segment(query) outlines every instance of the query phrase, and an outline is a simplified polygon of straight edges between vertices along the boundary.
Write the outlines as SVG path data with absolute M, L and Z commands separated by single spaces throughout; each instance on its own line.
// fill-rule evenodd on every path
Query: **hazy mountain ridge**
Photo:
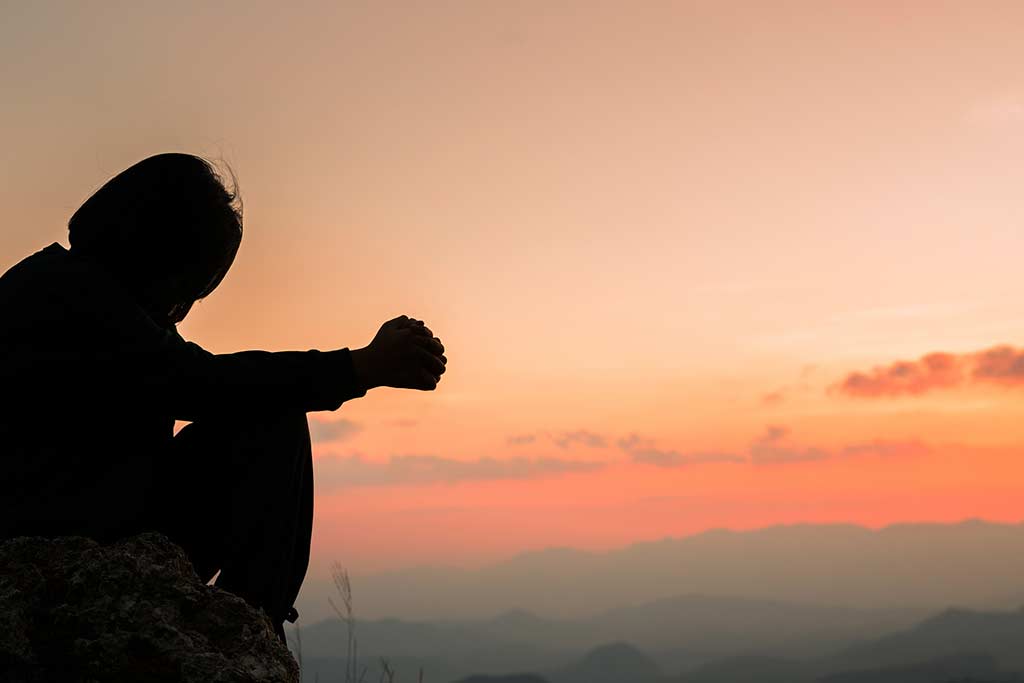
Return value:
M 579 660 L 560 670 L 547 676 L 558 683 L 618 683 L 622 681 L 660 681 L 663 677 L 663 673 L 657 663 L 638 648 L 626 642 L 616 642 L 599 646 L 588 652 Z
M 1022 681 L 1024 675 L 1024 608 L 1009 612 L 983 612 L 959 609 L 950 609 L 927 619 L 911 628 L 854 644 L 831 656 L 802 660 L 733 657 L 705 664 L 681 676 L 681 683 L 740 683 L 757 681 L 763 683 L 930 683 L 936 681 Z
M 1009 683 L 1023 680 L 1017 673 L 1003 673 L 993 657 L 982 655 L 952 655 L 914 664 L 875 669 L 854 670 L 830 675 L 817 679 L 815 683 Z
M 448 681 L 472 675 L 513 676 L 534 672 L 551 683 L 573 683 L 594 678 L 593 655 L 613 643 L 632 653 L 629 682 L 686 683 L 815 683 L 825 677 L 843 675 L 838 681 L 920 680 L 947 662 L 963 681 L 1015 681 L 1015 671 L 1024 670 L 1024 611 L 998 612 L 963 608 L 990 605 L 995 595 L 1014 596 L 1024 592 L 1024 526 L 971 521 L 955 525 L 901 525 L 876 531 L 846 526 L 777 527 L 753 532 L 711 532 L 693 538 L 642 544 L 604 555 L 565 550 L 527 554 L 481 572 L 458 572 L 449 579 L 467 582 L 464 600 L 482 590 L 484 580 L 495 580 L 488 602 L 504 606 L 488 618 L 412 620 L 368 619 L 356 623 L 361 655 L 368 662 L 385 655 L 403 672 L 424 668 L 428 681 Z M 705 584 L 715 563 L 721 563 L 726 580 L 716 584 L 797 593 L 800 582 L 816 572 L 835 589 L 825 604 L 776 597 L 681 594 L 650 600 L 625 599 L 651 590 L 650 581 L 622 580 L 621 603 L 569 618 L 555 618 L 511 605 L 533 578 L 545 586 L 540 596 L 554 612 L 560 599 L 581 600 L 589 595 L 612 599 L 595 593 L 615 576 L 629 576 L 640 565 L 652 580 L 673 575 L 682 583 Z M 309 663 L 341 671 L 342 660 L 333 658 L 346 634 L 340 621 L 330 620 L 303 627 L 303 646 Z M 892 599 L 896 607 L 849 608 L 867 594 L 880 601 L 884 596 L 912 596 L 913 600 Z M 372 602 L 364 583 L 353 580 L 357 607 Z M 937 602 L 931 608 L 907 607 L 929 596 Z M 425 596 L 438 602 L 447 598 L 443 591 Z M 442 574 L 434 570 L 426 575 L 429 585 Z M 820 580 L 807 593 L 822 595 Z M 423 583 L 403 590 L 426 590 Z
M 422 667 L 427 681 L 448 681 L 502 683 L 931 683 L 1024 683 L 1024 670 L 1019 663 L 1024 652 L 1024 608 L 1013 612 L 978 612 L 956 609 L 940 613 L 908 629 L 850 645 L 838 653 L 799 660 L 762 655 L 737 654 L 680 670 L 660 665 L 649 652 L 628 642 L 605 643 L 580 652 L 564 652 L 558 661 L 532 661 L 521 652 L 487 668 L 485 651 L 461 660 L 441 656 L 425 657 L 399 656 L 389 658 L 396 671 L 415 672 Z M 307 656 L 306 673 L 330 677 L 343 670 L 344 660 Z M 379 659 L 364 654 L 363 661 L 370 661 L 371 679 Z M 746 643 L 735 642 L 737 652 L 746 649 Z M 491 656 L 504 652 L 500 647 L 490 650 Z
M 924 621 L 910 629 L 890 634 L 872 641 L 852 646 L 836 657 L 836 661 L 853 662 L 871 661 L 886 666 L 903 665 L 932 658 L 942 654 L 966 654 L 983 653 L 995 658 L 1006 668 L 1024 670 L 1024 606 L 1014 611 L 1000 612 L 984 612 L 955 608 L 949 609 Z
M 423 568 L 352 578 L 361 616 L 401 616 L 407 619 L 482 619 L 514 608 L 550 618 L 582 618 L 615 609 L 681 595 L 737 596 L 794 603 L 871 608 L 910 607 L 933 611 L 952 605 L 977 608 L 1006 607 L 1001 598 L 1023 594 L 1021 577 L 1024 573 L 1024 524 L 999 524 L 972 520 L 954 524 L 901 524 L 874 530 L 848 525 L 790 525 L 743 532 L 715 530 L 683 538 L 641 543 L 605 553 L 558 549 L 522 554 L 508 561 L 478 570 Z M 327 582 L 313 582 L 304 588 L 298 611 L 306 617 L 328 616 L 326 599 L 332 588 Z
M 408 622 L 394 619 L 358 621 L 357 628 L 361 651 L 368 656 L 392 656 L 415 657 L 440 656 L 475 657 L 484 652 L 499 652 L 502 659 L 554 660 L 568 652 L 581 652 L 603 643 L 628 642 L 649 652 L 684 655 L 685 662 L 702 661 L 736 652 L 737 641 L 754 651 L 782 653 L 794 657 L 822 655 L 863 639 L 912 625 L 927 615 L 915 610 L 859 610 L 737 598 L 682 596 L 609 611 L 586 619 L 566 620 L 547 619 L 522 611 L 513 611 L 485 620 Z M 335 618 L 302 629 L 304 651 L 315 656 L 329 656 L 344 639 L 345 625 Z
M 596 683 L 627 680 L 631 683 L 814 683 L 822 681 L 899 681 L 902 674 L 909 681 L 925 681 L 944 666 L 963 681 L 1017 681 L 1024 666 L 1024 608 L 1011 612 L 985 612 L 951 609 L 923 620 L 909 628 L 892 632 L 878 631 L 871 639 L 850 640 L 840 649 L 804 657 L 781 657 L 763 645 L 740 636 L 717 643 L 717 649 L 729 653 L 715 658 L 696 651 L 683 637 L 672 650 L 653 651 L 627 641 L 596 643 L 584 648 L 531 643 L 524 633 L 510 632 L 507 615 L 487 622 L 408 624 L 391 620 L 358 624 L 362 660 L 374 663 L 382 656 L 389 657 L 396 669 L 415 671 L 422 667 L 433 680 L 450 680 L 474 675 L 511 676 L 534 671 L 552 683 Z M 338 648 L 344 641 L 344 627 L 326 629 L 330 621 L 304 631 L 303 644 L 310 671 L 343 671 L 343 659 L 326 656 L 312 648 Z M 558 624 L 515 613 L 513 620 L 525 629 L 536 623 Z M 429 637 L 409 650 L 400 637 L 388 640 L 388 634 L 404 633 L 405 638 Z M 503 635 L 486 630 L 497 623 Z

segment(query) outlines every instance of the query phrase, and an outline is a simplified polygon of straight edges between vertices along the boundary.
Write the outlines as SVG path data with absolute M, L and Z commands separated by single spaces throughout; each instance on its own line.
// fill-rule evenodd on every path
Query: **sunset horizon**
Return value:
M 516 17 L 512 7 L 425 12 L 417 29 L 385 10 L 351 6 L 264 23 L 259 13 L 234 18 L 267 36 L 303 31 L 314 37 L 278 65 L 241 42 L 196 42 L 204 68 L 191 96 L 156 52 L 141 52 L 135 67 L 113 61 L 116 41 L 133 41 L 159 26 L 166 37 L 211 29 L 217 17 L 131 9 L 139 34 L 111 33 L 107 50 L 86 50 L 80 63 L 37 67 L 55 84 L 87 69 L 138 89 L 113 111 L 72 83 L 11 104 L 6 127 L 48 131 L 62 151 L 49 153 L 12 139 L 5 183 L 4 267 L 54 241 L 67 245 L 66 219 L 88 193 L 120 169 L 151 153 L 180 150 L 224 159 L 238 176 L 246 229 L 235 264 L 217 291 L 195 306 L 179 331 L 211 351 L 359 348 L 384 320 L 403 313 L 422 319 L 445 341 L 451 365 L 439 390 L 421 396 L 383 388 L 332 413 L 311 413 L 317 493 L 312 572 L 336 558 L 366 570 L 443 557 L 470 564 L 550 545 L 605 547 L 721 526 L 751 528 L 792 521 L 845 521 L 876 526 L 903 520 L 1020 519 L 1015 451 L 1023 443 L 1024 303 L 1011 293 L 1024 217 L 1024 92 L 1001 61 L 1003 15 L 957 11 L 881 16 L 866 7 L 838 12 L 760 13 L 758 38 L 742 38 L 743 21 L 709 9 L 650 6 L 629 15 L 607 7 L 574 28 L 568 13 Z M 720 48 L 703 39 L 686 49 L 714 55 L 731 44 L 747 48 L 697 71 L 692 57 L 668 60 L 674 28 L 718 31 Z M 425 83 L 360 75 L 356 55 L 398 75 L 416 63 L 424 76 L 459 84 L 447 103 L 425 98 Z M 921 387 L 901 388 L 880 374 L 874 390 L 850 390 L 849 377 L 870 378 L 901 363 L 920 374 Z M 321 39 L 363 24 L 404 33 L 409 51 L 384 54 L 370 42 L 374 30 Z M 959 359 L 960 377 L 925 376 L 916 364 L 935 352 Z M 957 57 L 926 42 L 953 22 L 970 26 Z M 264 78 L 299 75 L 276 82 L 291 108 L 252 108 Z M 872 72 L 852 58 L 866 31 L 891 68 Z M 1010 355 L 993 374 L 968 367 L 979 354 L 1006 344 Z M 785 68 L 790 75 L 765 91 L 746 76 Z M 463 52 L 451 59 L 430 32 L 432 22 Z M 123 116 L 147 118 L 136 134 L 109 128 Z M 176 115 L 201 92 L 204 104 L 191 119 Z M 61 129 L 49 122 L 69 107 L 78 113 Z M 913 19 L 920 32 L 902 41 L 901 22 Z M 571 50 L 555 51 L 564 31 L 577 36 Z M 79 20 L 101 27 L 102 14 L 72 13 Z M 921 77 L 945 66 L 942 86 Z M 60 49 L 71 50 L 82 33 L 67 33 Z M 859 113 L 850 107 L 870 90 L 875 94 Z M 292 132 L 279 140 L 265 136 L 287 124 Z M 164 92 L 177 92 L 175 104 L 158 107 Z M 8 41 L 8 48 L 31 52 L 39 46 Z M 235 96 L 211 96 L 231 80 Z M 138 69 L 164 74 L 147 85 Z M 596 53 L 598 43 L 618 44 L 617 52 Z M 927 53 L 934 63 L 896 59 Z
M 199 155 L 238 185 L 244 234 L 225 279 L 176 326 L 181 337 L 212 353 L 364 349 L 385 322 L 402 315 L 422 321 L 443 343 L 447 364 L 434 390 L 412 391 L 380 385 L 329 410 L 309 411 L 314 493 L 311 557 L 298 611 L 328 618 L 332 567 L 348 570 L 365 613 L 398 619 L 431 613 L 382 579 L 430 568 L 472 577 L 526 555 L 556 548 L 606 554 L 725 529 L 762 541 L 779 527 L 939 525 L 953 537 L 966 521 L 981 520 L 988 543 L 1024 523 L 1024 102 L 1024 3 L 815 3 L 583 2 L 469 3 L 313 3 L 293 10 L 276 3 L 98 6 L 69 3 L 11 5 L 0 25 L 0 72 L 9 95 L 1 111 L 5 163 L 0 165 L 0 273 L 55 242 L 68 249 L 68 219 L 104 183 L 139 161 L 168 151 Z M 538 596 L 560 610 L 570 588 Z M 729 546 L 721 562 L 740 566 L 745 555 Z

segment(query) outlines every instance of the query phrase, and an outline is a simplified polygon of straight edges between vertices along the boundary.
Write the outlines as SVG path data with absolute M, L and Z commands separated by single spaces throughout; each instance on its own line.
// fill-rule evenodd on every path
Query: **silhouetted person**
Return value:
M 0 538 L 24 535 L 86 535 L 105 542 L 147 530 L 161 531 L 184 548 L 204 582 L 221 572 L 215 584 L 266 610 L 283 641 L 283 621 L 298 617 L 293 605 L 308 567 L 313 508 L 313 472 L 307 412 L 332 410 L 378 386 L 433 390 L 445 369 L 444 346 L 421 321 L 402 316 L 384 323 L 366 348 L 213 354 L 181 338 L 175 328 L 196 301 L 212 293 L 233 263 L 243 232 L 237 199 L 207 161 L 186 154 L 162 154 L 143 160 L 111 179 L 82 205 L 69 220 L 70 250 L 55 242 L 15 264 L 0 279 Z M 192 421 L 174 436 L 174 420 Z

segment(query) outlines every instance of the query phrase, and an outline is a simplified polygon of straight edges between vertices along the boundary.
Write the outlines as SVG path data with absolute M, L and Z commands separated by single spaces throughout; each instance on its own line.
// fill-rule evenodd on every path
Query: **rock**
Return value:
M 182 549 L 160 533 L 144 533 L 105 546 L 85 537 L 21 537 L 0 542 L 0 681 L 38 682 L 49 681 L 174 681 L 212 683 L 244 681 L 299 681 L 298 665 L 285 645 L 278 639 L 265 612 L 252 607 L 241 598 L 216 587 L 203 584 Z

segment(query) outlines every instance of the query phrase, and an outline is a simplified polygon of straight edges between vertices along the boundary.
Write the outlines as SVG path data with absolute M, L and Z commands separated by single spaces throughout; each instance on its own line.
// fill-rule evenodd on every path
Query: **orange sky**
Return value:
M 66 218 L 106 178 L 148 154 L 178 149 L 227 159 L 240 177 L 246 232 L 235 265 L 223 284 L 180 325 L 181 334 L 215 352 L 363 346 L 384 320 L 403 313 L 424 319 L 448 347 L 449 369 L 436 393 L 376 391 L 334 413 L 313 414 L 318 481 L 312 574 L 336 558 L 357 571 L 424 563 L 476 564 L 545 545 L 603 548 L 720 526 L 746 528 L 791 521 L 847 521 L 878 525 L 900 520 L 1023 519 L 1024 384 L 1009 365 L 998 382 L 975 378 L 972 355 L 1000 344 L 1024 346 L 1024 302 L 1019 294 L 1024 168 L 1024 7 L 1018 3 L 579 3 L 314 3 L 297 12 L 280 3 L 102 6 L 23 3 L 5 8 L 0 23 L 2 268 L 66 235 Z M 842 383 L 853 371 L 887 380 L 885 368 L 940 350 L 965 360 L 962 378 L 921 392 L 843 392 Z

